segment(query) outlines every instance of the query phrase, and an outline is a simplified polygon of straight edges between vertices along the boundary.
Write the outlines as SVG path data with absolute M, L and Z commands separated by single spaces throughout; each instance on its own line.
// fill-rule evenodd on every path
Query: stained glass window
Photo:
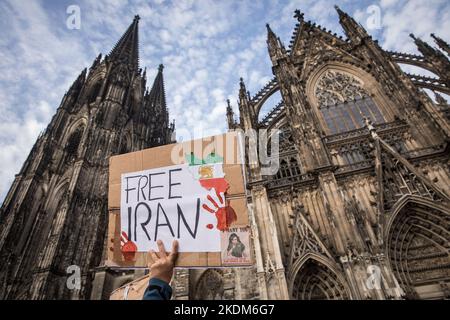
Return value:
M 354 130 L 364 126 L 364 118 L 366 117 L 376 124 L 384 123 L 385 121 L 381 111 L 367 92 L 364 90 L 362 82 L 348 74 L 329 70 L 322 77 L 319 81 L 315 92 L 323 118 L 329 130 L 330 134 L 335 134 Z

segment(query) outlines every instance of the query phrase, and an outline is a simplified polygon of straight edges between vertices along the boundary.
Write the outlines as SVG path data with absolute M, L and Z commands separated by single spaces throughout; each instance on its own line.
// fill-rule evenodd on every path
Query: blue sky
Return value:
M 450 41 L 450 2 L 446 0 L 383 0 L 379 1 L 319 0 L 213 1 L 209 0 L 181 1 L 104 0 L 100 1 L 54 0 L 0 0 L 0 107 L 0 197 L 1 201 L 39 134 L 47 125 L 66 91 L 83 68 L 89 67 L 98 53 L 108 53 L 131 22 L 135 14 L 140 14 L 140 47 L 141 67 L 147 67 L 148 82 L 151 86 L 158 64 L 163 63 L 170 118 L 176 120 L 178 135 L 200 128 L 204 136 L 226 131 L 225 111 L 226 99 L 230 99 L 236 112 L 239 77 L 243 77 L 250 92 L 254 94 L 272 77 L 270 60 L 267 53 L 265 23 L 269 23 L 287 47 L 296 21 L 292 16 L 295 8 L 305 12 L 305 19 L 314 21 L 337 33 L 342 34 L 333 5 L 337 4 L 367 27 L 369 6 L 376 5 L 381 9 L 381 28 L 368 30 L 385 49 L 418 53 L 408 34 L 411 32 L 432 43 L 429 34 L 433 32 Z M 69 5 L 79 5 L 81 12 L 81 29 L 72 31 L 66 27 L 67 15 L 66 10 Z M 279 101 L 280 96 L 274 96 L 265 108 L 268 109 Z M 409 66 L 408 71 L 420 73 Z

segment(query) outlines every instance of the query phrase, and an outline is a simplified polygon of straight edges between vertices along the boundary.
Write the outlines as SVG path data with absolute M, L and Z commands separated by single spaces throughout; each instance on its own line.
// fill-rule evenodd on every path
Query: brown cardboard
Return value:
M 120 209 L 120 183 L 111 184 L 110 182 L 109 186 L 108 195 L 108 206 L 110 210 L 113 209 Z
M 244 182 L 244 178 L 242 174 L 242 166 L 240 165 L 224 165 L 224 168 L 225 178 L 230 177 L 234 177 L 231 179 L 227 179 L 228 182 L 230 186 L 227 192 L 228 195 L 233 196 L 245 196 L 245 191 L 246 193 Z
M 242 197 L 238 198 L 230 198 L 230 203 L 231 207 L 235 210 L 236 213 L 238 218 L 235 222 L 230 225 L 230 227 L 245 225 L 249 224 L 247 203 L 246 198 Z M 245 211 L 245 214 L 241 214 L 244 213 Z
M 126 173 L 142 170 L 142 151 L 137 151 L 139 152 L 134 152 L 111 157 L 109 163 L 110 166 L 109 181 L 110 184 L 120 184 L 121 178 L 121 174 Z
M 121 174 L 186 163 L 184 155 L 190 151 L 199 159 L 212 152 L 224 158 L 224 164 L 223 168 L 226 179 L 230 186 L 227 192 L 227 198 L 237 215 L 237 220 L 230 227 L 249 224 L 247 203 L 242 166 L 236 161 L 240 158 L 237 133 L 228 133 L 228 138 L 232 138 L 233 144 L 227 143 L 224 135 L 193 141 L 187 141 L 180 144 L 173 144 L 115 156 L 110 158 L 110 166 L 108 199 L 109 213 L 108 243 L 109 247 L 106 264 L 111 266 L 127 268 L 147 268 L 149 261 L 148 252 L 137 252 L 133 261 L 125 261 L 121 251 L 120 206 L 120 190 Z M 181 267 L 222 267 L 220 252 L 202 253 L 195 253 L 180 253 L 176 266 Z M 171 159 L 172 153 L 177 154 L 181 156 L 177 159 Z M 233 157 L 229 156 L 228 151 L 234 152 Z M 200 145 L 203 149 L 195 148 Z M 219 140 L 223 138 L 223 143 Z

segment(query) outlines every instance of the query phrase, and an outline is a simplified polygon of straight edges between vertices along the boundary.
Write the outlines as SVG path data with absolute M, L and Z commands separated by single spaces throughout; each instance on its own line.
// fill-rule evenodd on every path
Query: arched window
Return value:
M 285 178 L 289 176 L 289 167 L 286 161 L 287 160 L 281 160 L 280 165 L 279 171 L 277 175 L 278 178 Z
M 222 300 L 224 297 L 224 285 L 223 276 L 221 271 L 216 269 L 207 269 L 202 275 L 198 281 L 196 285 L 195 290 L 193 297 L 194 300 Z
M 66 143 L 65 150 L 68 159 L 75 158 L 77 155 L 78 149 L 80 144 L 84 129 L 84 126 L 80 126 L 71 134 Z
M 291 158 L 290 163 L 291 172 L 293 176 L 296 176 L 300 174 L 301 173 L 300 170 L 297 159 L 293 158 Z
M 95 102 L 95 101 L 98 96 L 99 95 L 102 84 L 99 80 L 98 82 L 94 84 L 89 93 L 88 98 L 88 103 L 90 103 Z
M 272 177 L 272 179 L 285 179 L 289 180 L 302 174 L 301 163 L 297 157 L 297 153 L 291 129 L 289 125 L 285 124 L 279 128 L 279 153 L 275 155 L 269 152 L 270 156 L 275 156 L 280 159 L 279 169 L 275 176 Z M 270 138 L 268 144 L 268 148 L 270 151 L 271 143 Z
M 296 158 L 294 157 L 293 157 L 289 159 L 282 159 L 280 162 L 280 166 L 278 171 L 276 175 L 276 179 L 286 179 L 293 178 L 301 174 L 301 171 Z
M 364 124 L 365 116 L 375 124 L 385 123 L 385 119 L 381 111 L 367 91 L 363 87 L 363 83 L 358 79 L 348 74 L 333 70 L 328 70 L 320 78 L 315 88 L 315 93 L 319 106 L 318 106 L 330 134 L 335 134 L 349 131 L 361 128 Z

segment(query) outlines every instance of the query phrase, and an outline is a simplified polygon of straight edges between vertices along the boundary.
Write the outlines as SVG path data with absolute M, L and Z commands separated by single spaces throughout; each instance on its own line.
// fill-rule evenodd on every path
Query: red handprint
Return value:
M 208 204 L 203 204 L 202 207 L 209 212 L 215 214 L 217 221 L 217 230 L 223 231 L 227 229 L 233 222 L 237 220 L 237 215 L 233 208 L 230 205 L 230 201 L 226 199 L 224 192 L 216 192 L 215 188 L 212 188 L 211 193 L 207 196 Z
M 122 231 L 121 240 L 121 248 L 122 254 L 126 262 L 127 261 L 133 261 L 135 257 L 135 255 L 137 251 L 137 247 L 135 243 L 130 240 L 129 240 L 128 236 L 126 232 Z

